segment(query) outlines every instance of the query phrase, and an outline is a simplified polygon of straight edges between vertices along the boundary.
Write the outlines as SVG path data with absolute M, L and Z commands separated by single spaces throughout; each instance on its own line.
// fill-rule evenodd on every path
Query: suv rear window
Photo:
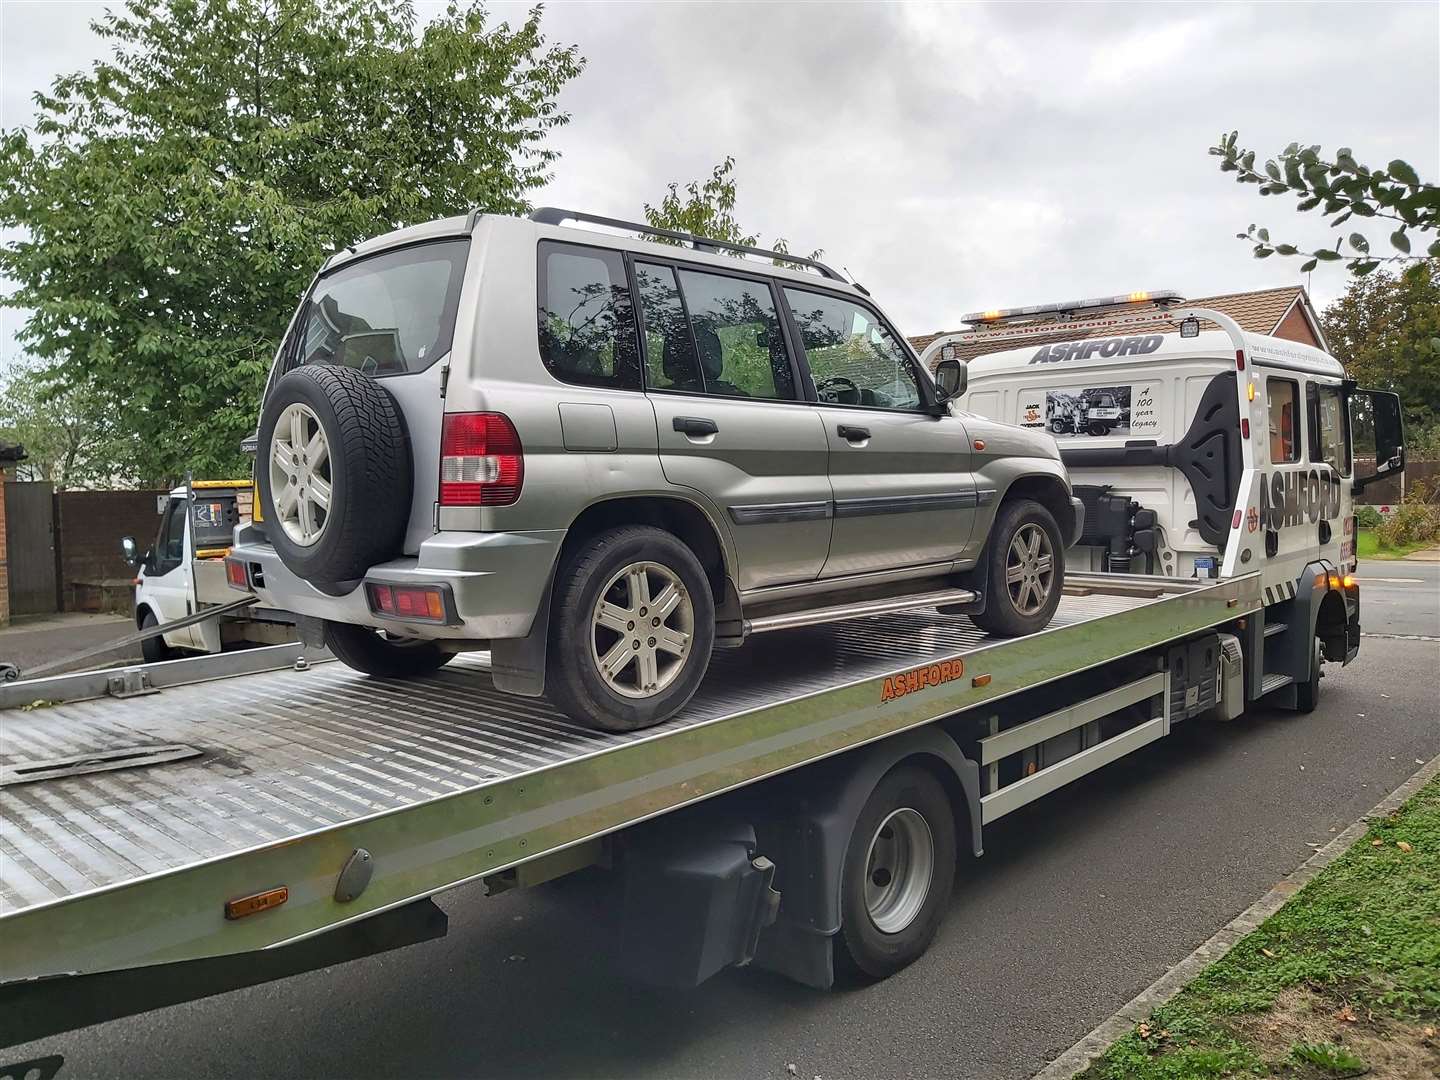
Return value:
M 392 250 L 345 265 L 318 280 L 296 325 L 291 364 L 335 364 L 356 368 L 374 377 L 423 371 L 450 349 L 469 240 L 446 240 Z

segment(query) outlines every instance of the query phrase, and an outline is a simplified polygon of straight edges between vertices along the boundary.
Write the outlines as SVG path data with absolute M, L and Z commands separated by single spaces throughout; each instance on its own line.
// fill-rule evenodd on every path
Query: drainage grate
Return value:
M 184 744 L 165 744 L 123 748 L 62 758 L 34 761 L 25 764 L 0 767 L 0 787 L 82 775 L 91 773 L 157 765 L 182 760 L 202 755 L 202 750 Z

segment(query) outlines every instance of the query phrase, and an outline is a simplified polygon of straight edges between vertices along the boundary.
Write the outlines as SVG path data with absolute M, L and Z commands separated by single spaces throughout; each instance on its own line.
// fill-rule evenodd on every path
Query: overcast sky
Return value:
M 1296 283 L 1300 260 L 1254 260 L 1234 234 L 1251 221 L 1269 225 L 1276 238 L 1321 241 L 1325 232 L 1292 211 L 1292 199 L 1264 199 L 1220 174 L 1207 148 L 1232 127 L 1264 157 L 1291 142 L 1352 146 L 1359 161 L 1380 165 L 1403 156 L 1430 180 L 1440 173 L 1440 2 L 1409 3 L 1119 4 L 550 4 L 543 22 L 551 41 L 579 44 L 588 68 L 561 98 L 573 120 L 552 139 L 562 153 L 553 182 L 533 200 L 633 219 L 673 181 L 701 177 L 728 153 L 737 159 L 740 222 L 766 240 L 783 235 L 797 252 L 818 248 L 870 289 L 909 335 L 955 327 L 965 312 L 1152 288 L 1174 288 L 1189 296 Z M 0 0 L 0 125 L 29 124 L 32 94 L 61 73 L 88 66 L 100 49 L 87 24 L 106 4 Z M 1344 288 L 1343 270 L 1322 266 L 1310 286 L 1321 306 Z M 519 22 L 528 4 L 496 3 L 495 14 Z M 9 358 L 17 315 L 6 311 L 3 349 Z

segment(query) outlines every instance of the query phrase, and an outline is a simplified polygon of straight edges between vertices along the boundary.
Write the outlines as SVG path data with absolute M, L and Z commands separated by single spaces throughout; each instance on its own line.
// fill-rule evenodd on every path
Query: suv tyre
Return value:
M 399 409 L 388 391 L 357 369 L 309 364 L 283 375 L 266 399 L 259 426 L 256 474 L 267 535 L 286 567 L 301 578 L 320 583 L 346 582 L 362 577 L 369 568 L 400 554 L 411 503 L 411 464 L 409 446 Z
M 992 528 L 977 575 L 982 573 L 987 603 L 983 612 L 973 615 L 971 620 L 988 633 L 1008 637 L 1021 636 L 1041 631 L 1050 621 L 1060 601 L 1065 571 L 1064 549 L 1054 517 L 1042 504 L 1026 498 L 1002 503 Z
M 369 675 L 386 678 L 410 678 L 433 672 L 451 660 L 455 654 L 443 651 L 433 641 L 388 637 L 380 631 L 364 626 L 328 621 L 325 628 L 326 645 L 335 656 L 349 667 Z
M 672 534 L 650 526 L 625 526 L 605 531 L 589 540 L 563 563 L 556 578 L 549 648 L 547 695 L 569 718 L 607 731 L 624 732 L 651 726 L 676 714 L 695 693 L 708 667 L 715 634 L 714 602 L 705 571 L 691 549 Z

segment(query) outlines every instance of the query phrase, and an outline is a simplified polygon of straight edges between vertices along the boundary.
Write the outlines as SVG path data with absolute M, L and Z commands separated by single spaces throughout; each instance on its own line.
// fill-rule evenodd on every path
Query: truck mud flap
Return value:
M 631 979 L 653 985 L 677 987 L 696 986 L 727 967 L 748 965 L 753 958 L 761 930 L 775 920 L 780 898 L 773 888 L 775 865 L 757 853 L 754 827 L 740 822 L 688 820 L 681 814 L 679 820 L 644 830 L 639 838 L 626 841 L 623 866 L 624 893 L 620 967 Z

